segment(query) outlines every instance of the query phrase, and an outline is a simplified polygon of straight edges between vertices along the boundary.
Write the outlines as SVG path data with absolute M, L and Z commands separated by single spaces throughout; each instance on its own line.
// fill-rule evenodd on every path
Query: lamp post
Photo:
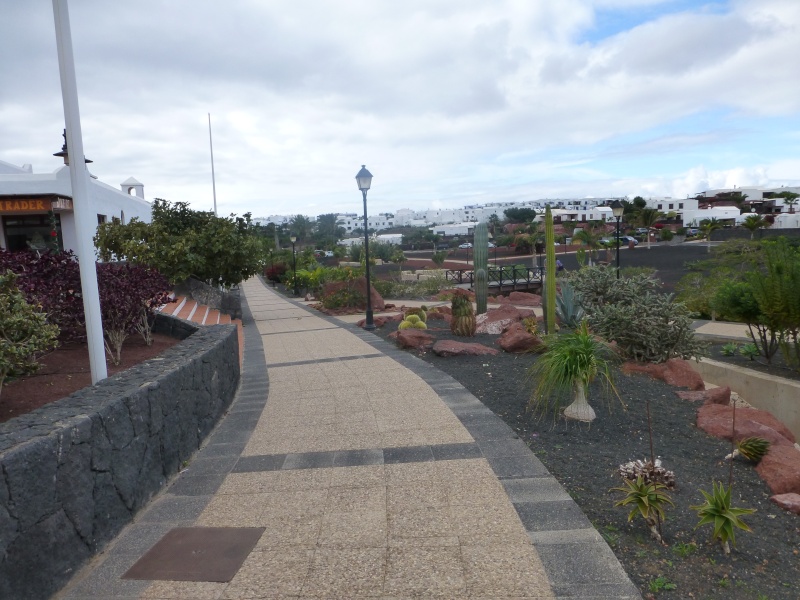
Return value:
M 293 234 L 289 237 L 292 245 L 292 255 L 293 277 L 293 292 L 295 296 L 299 295 L 298 289 L 298 285 L 296 276 L 297 272 L 296 265 L 296 259 L 295 244 L 297 240 L 297 236 Z
M 620 221 L 624 211 L 624 205 L 617 199 L 610 204 L 612 213 L 616 220 L 616 278 L 620 279 Z
M 370 268 L 367 209 L 367 193 L 371 185 L 372 175 L 363 164 L 356 176 L 358 187 L 362 193 L 364 210 L 364 232 L 365 238 L 364 245 L 366 280 L 366 317 L 364 329 L 370 331 L 375 329 L 371 300 Z

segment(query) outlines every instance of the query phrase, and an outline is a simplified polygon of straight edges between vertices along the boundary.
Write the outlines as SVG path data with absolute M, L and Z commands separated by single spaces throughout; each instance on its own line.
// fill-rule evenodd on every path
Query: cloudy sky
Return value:
M 255 215 L 361 211 L 361 198 L 353 177 L 364 163 L 375 177 L 369 196 L 370 213 L 404 208 L 459 207 L 468 204 L 558 197 L 660 195 L 679 197 L 716 187 L 800 185 L 800 0 L 446 0 L 187 0 L 119 2 L 70 0 L 70 12 L 85 149 L 93 173 L 114 186 L 132 175 L 145 184 L 145 195 L 189 202 L 196 210 L 213 207 L 207 114 L 211 113 L 219 212 Z M 0 0 L 0 160 L 46 172 L 57 169 L 64 123 L 51 1 Z

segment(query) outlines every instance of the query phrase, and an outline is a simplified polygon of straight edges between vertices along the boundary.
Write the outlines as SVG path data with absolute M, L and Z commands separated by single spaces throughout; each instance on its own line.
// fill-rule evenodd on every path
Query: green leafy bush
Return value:
M 16 286 L 16 275 L 7 270 L 4 275 L 0 275 L 0 393 L 6 380 L 34 373 L 40 368 L 36 356 L 57 346 L 58 326 L 47 324 L 45 314 L 38 308 L 28 303 L 23 294 Z
M 720 351 L 723 356 L 734 356 L 738 349 L 738 344 L 733 342 L 725 344 L 721 347 Z

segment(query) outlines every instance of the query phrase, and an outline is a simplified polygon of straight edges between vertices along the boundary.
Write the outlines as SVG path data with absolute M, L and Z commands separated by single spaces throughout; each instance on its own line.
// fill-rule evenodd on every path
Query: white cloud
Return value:
M 788 0 L 744 0 L 671 14 L 672 2 L 652 0 L 500 0 L 496 2 L 411 0 L 401 3 L 307 1 L 286 3 L 233 0 L 225 3 L 169 2 L 110 3 L 89 0 L 70 5 L 86 149 L 97 175 L 112 185 L 132 175 L 144 182 L 146 194 L 211 207 L 207 112 L 212 114 L 218 201 L 222 212 L 283 213 L 360 210 L 360 197 L 352 177 L 364 162 L 375 175 L 370 210 L 448 206 L 461 201 L 639 193 L 651 189 L 677 196 L 702 182 L 790 180 L 800 155 L 797 137 L 775 135 L 776 120 L 795 132 L 800 102 L 794 75 L 800 48 L 800 3 Z M 0 82 L 0 159 L 45 170 L 56 168 L 63 119 L 50 4 L 11 3 L 0 23 L 0 52 L 5 57 Z M 579 40 L 594 25 L 596 9 L 621 10 L 653 7 L 649 20 L 592 44 Z M 770 145 L 772 156 L 757 156 L 753 140 Z M 696 159 L 705 150 L 709 160 Z

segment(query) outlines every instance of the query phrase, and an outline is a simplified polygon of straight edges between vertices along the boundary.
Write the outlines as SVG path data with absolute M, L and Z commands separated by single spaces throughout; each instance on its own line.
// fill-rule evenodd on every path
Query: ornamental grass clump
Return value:
M 616 355 L 605 342 L 591 334 L 584 320 L 574 332 L 549 336 L 545 341 L 546 351 L 528 371 L 529 377 L 535 381 L 535 387 L 529 401 L 529 408 L 544 413 L 550 411 L 557 414 L 565 397 L 571 397 L 573 402 L 563 409 L 563 417 L 591 423 L 597 416 L 587 401 L 586 396 L 590 384 L 599 378 L 607 392 L 617 395 L 613 382 L 612 366 L 616 360 Z

